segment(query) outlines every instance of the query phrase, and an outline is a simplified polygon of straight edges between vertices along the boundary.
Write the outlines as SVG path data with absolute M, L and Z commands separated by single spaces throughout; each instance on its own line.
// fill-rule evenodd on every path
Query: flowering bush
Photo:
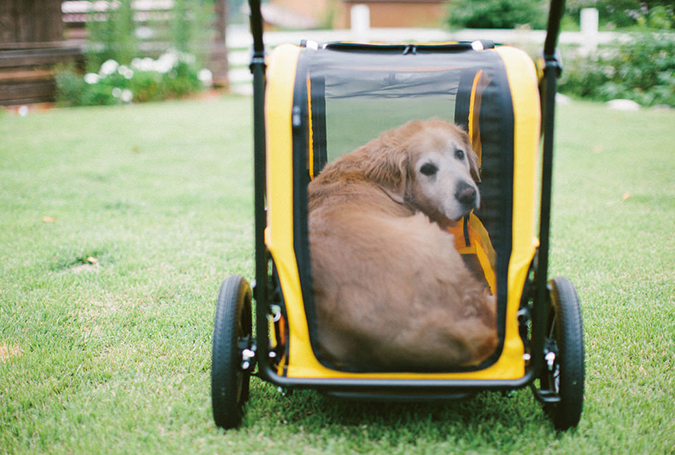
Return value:
M 56 78 L 57 88 L 57 100 L 63 105 L 106 105 L 153 101 L 182 97 L 198 91 L 212 84 L 212 75 L 208 69 L 199 69 L 193 55 L 171 49 L 163 54 L 157 59 L 147 58 L 134 58 L 129 65 L 121 65 L 111 58 L 102 63 L 98 72 L 87 73 L 83 76 L 79 75 L 72 69 L 61 70 Z

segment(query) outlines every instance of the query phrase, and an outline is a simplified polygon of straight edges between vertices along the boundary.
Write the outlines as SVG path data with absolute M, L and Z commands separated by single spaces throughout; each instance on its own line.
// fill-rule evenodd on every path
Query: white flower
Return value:
M 147 70 L 151 70 L 154 64 L 155 64 L 155 60 L 149 57 L 145 57 L 143 60 L 143 64 L 149 69 Z
M 127 79 L 131 79 L 132 78 L 134 73 L 132 69 L 131 69 L 126 66 L 123 65 L 118 68 L 118 73 Z
M 205 68 L 203 69 L 202 69 L 197 73 L 197 77 L 202 83 L 207 84 L 211 84 L 213 77 L 212 73 L 209 69 Z
M 119 66 L 118 62 L 112 59 L 105 61 L 101 66 L 99 73 L 100 76 L 104 77 L 108 75 L 112 74 L 117 70 Z
M 173 63 L 168 61 L 169 60 L 158 60 L 154 66 L 153 70 L 159 73 L 164 74 L 168 73 L 173 67 Z
M 147 71 L 145 63 L 145 59 L 135 58 L 131 61 L 131 68 L 132 68 L 139 71 Z
M 175 51 L 170 50 L 160 56 L 154 65 L 154 70 L 160 73 L 164 74 L 169 72 L 178 62 L 178 57 Z
M 121 94 L 121 100 L 126 103 L 128 103 L 132 101 L 133 97 L 133 93 L 128 89 L 124 89 Z
M 135 70 L 144 72 L 153 71 L 154 69 L 155 62 L 151 57 L 146 57 L 142 59 L 138 58 L 133 59 L 131 63 L 131 67 Z
M 118 87 L 114 87 L 116 88 L 113 88 L 112 93 L 113 97 L 118 98 L 122 95 L 122 89 Z
M 84 77 L 84 81 L 88 84 L 92 85 L 98 83 L 100 79 L 99 75 L 95 73 L 86 73 Z

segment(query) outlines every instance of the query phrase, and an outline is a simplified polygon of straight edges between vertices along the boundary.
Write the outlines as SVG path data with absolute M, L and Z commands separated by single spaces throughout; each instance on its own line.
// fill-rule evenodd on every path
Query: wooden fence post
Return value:
M 213 76 L 213 82 L 215 86 L 228 88 L 228 68 L 226 40 L 227 12 L 227 0 L 214 0 L 214 24 L 215 32 L 212 40 L 210 44 L 211 48 L 208 64 L 207 65 Z

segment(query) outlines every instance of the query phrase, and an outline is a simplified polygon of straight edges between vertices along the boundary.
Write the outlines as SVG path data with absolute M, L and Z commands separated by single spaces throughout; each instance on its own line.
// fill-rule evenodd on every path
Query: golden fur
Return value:
M 390 131 L 328 165 L 309 186 L 309 233 L 319 350 L 322 357 L 338 367 L 372 371 L 435 371 L 480 364 L 492 354 L 497 344 L 495 300 L 470 273 L 455 249 L 453 236 L 445 229 L 479 204 L 478 190 L 474 182 L 478 177 L 476 158 L 466 133 L 451 123 L 435 119 L 411 122 Z

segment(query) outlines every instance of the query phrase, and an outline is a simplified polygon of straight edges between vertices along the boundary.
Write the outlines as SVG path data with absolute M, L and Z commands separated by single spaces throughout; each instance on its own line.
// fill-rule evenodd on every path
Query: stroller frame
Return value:
M 530 386 L 536 398 L 549 410 L 555 410 L 562 398 L 552 385 L 553 379 L 543 379 L 555 360 L 556 351 L 552 349 L 545 330 L 551 325 L 552 299 L 576 299 L 576 293 L 564 283 L 548 280 L 549 243 L 556 84 L 562 70 L 561 60 L 556 49 L 565 0 L 552 0 L 542 58 L 537 63 L 541 72 L 540 85 L 543 141 L 539 225 L 539 245 L 527 276 L 518 318 L 521 336 L 527 344 L 529 355 L 524 376 L 514 379 L 424 379 L 302 378 L 280 375 L 271 362 L 269 319 L 276 293 L 280 292 L 270 274 L 270 257 L 265 241 L 265 230 L 267 225 L 266 198 L 266 172 L 265 77 L 266 69 L 260 6 L 260 0 L 250 0 L 251 13 L 250 24 L 253 37 L 253 54 L 250 67 L 253 77 L 254 131 L 254 165 L 255 281 L 252 286 L 256 309 L 254 320 L 256 336 L 247 336 L 239 340 L 234 363 L 247 377 L 252 374 L 283 389 L 312 388 L 339 397 L 369 399 L 419 400 L 463 397 L 481 390 L 510 391 Z M 212 373 L 212 391 L 214 395 L 214 416 L 217 425 L 225 428 L 238 426 L 242 415 L 224 416 L 222 410 L 216 408 L 216 401 L 220 407 L 223 401 L 216 398 L 213 382 L 224 371 L 216 366 L 216 329 L 214 329 L 214 361 Z M 554 424 L 559 430 L 576 426 L 581 412 L 580 404 L 577 415 L 570 418 L 554 417 Z M 248 381 L 235 402 L 239 408 L 248 397 Z M 577 340 L 581 345 L 581 393 L 583 396 L 583 340 Z M 536 386 L 536 379 L 541 379 L 541 387 Z M 566 289 L 551 293 L 557 287 Z M 257 365 L 257 373 L 252 372 Z

